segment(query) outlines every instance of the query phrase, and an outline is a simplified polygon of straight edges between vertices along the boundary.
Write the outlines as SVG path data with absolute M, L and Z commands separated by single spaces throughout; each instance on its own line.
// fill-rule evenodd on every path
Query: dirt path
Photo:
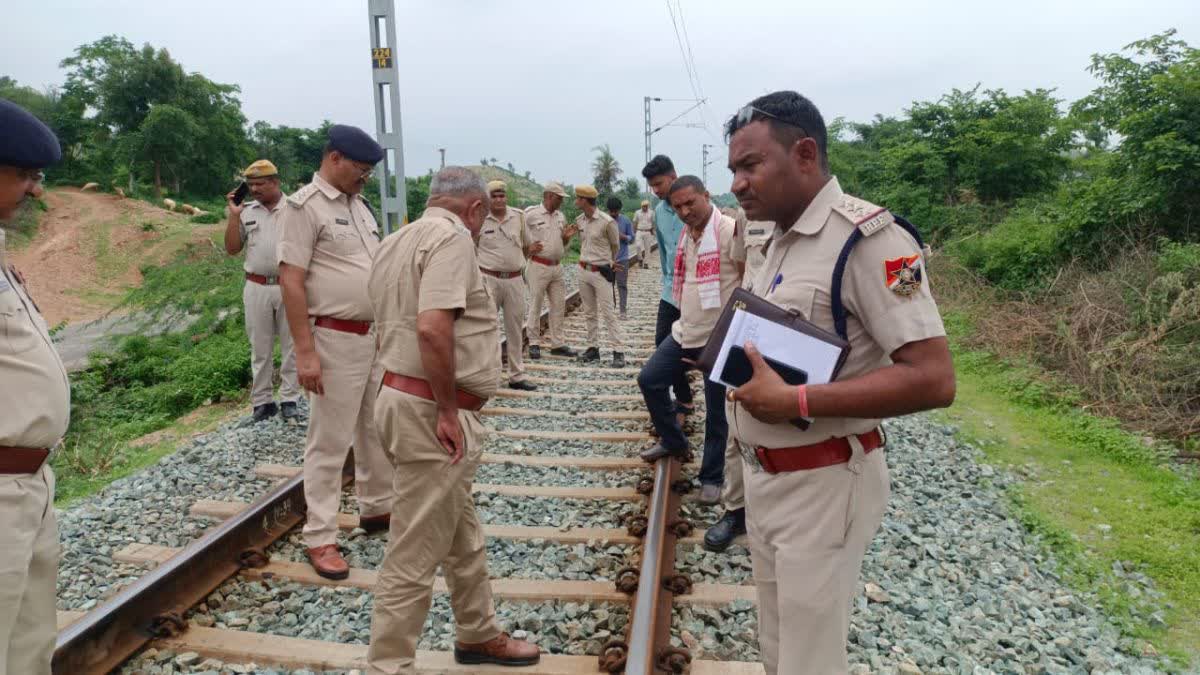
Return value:
M 125 292 L 141 282 L 140 267 L 145 264 L 161 264 L 188 242 L 205 239 L 218 226 L 189 224 L 186 216 L 169 212 L 138 200 L 121 199 L 113 195 L 62 188 L 49 191 L 45 198 L 49 209 L 41 216 L 37 235 L 27 246 L 12 252 L 12 261 L 27 277 L 32 294 L 51 326 L 64 322 L 76 324 L 100 318 L 117 305 Z

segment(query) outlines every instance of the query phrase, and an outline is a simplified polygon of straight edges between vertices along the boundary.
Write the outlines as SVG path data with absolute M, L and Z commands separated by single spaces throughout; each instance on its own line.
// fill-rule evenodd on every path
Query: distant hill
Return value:
M 507 182 L 510 192 L 510 197 L 515 197 L 516 202 L 513 206 L 529 206 L 541 202 L 543 190 L 542 185 L 526 178 L 521 175 L 515 174 L 497 166 L 489 166 L 473 165 L 466 168 L 478 173 L 485 181 L 500 180 Z

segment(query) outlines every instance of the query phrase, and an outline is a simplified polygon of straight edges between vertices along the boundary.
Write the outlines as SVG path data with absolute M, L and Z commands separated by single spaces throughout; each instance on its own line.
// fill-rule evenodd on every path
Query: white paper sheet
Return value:
M 839 348 L 824 341 L 738 309 L 734 314 L 709 378 L 713 381 L 731 387 L 736 386 L 720 379 L 719 375 L 723 372 L 730 348 L 734 346 L 744 346 L 746 342 L 752 342 L 763 355 L 782 363 L 804 371 L 808 374 L 808 384 L 823 384 L 830 381 L 840 353 Z

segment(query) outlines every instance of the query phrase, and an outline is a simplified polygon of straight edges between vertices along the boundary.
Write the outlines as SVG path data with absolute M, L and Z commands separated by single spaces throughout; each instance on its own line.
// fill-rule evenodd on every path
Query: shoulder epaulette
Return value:
M 295 192 L 287 198 L 288 204 L 294 208 L 300 209 L 312 195 L 320 190 L 314 183 L 309 183 Z
M 833 210 L 847 219 L 865 236 L 869 236 L 894 223 L 894 217 L 887 209 L 850 195 L 843 195 Z

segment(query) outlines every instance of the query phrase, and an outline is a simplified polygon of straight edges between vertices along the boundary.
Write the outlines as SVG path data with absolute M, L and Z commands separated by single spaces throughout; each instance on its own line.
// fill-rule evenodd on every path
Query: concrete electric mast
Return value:
M 375 168 L 380 190 L 381 223 L 385 236 L 408 222 L 407 215 L 406 194 L 398 72 L 395 62 L 396 29 L 394 0 L 368 0 L 368 11 L 371 45 L 372 81 L 376 126 L 376 138 L 385 151 L 384 160 Z

